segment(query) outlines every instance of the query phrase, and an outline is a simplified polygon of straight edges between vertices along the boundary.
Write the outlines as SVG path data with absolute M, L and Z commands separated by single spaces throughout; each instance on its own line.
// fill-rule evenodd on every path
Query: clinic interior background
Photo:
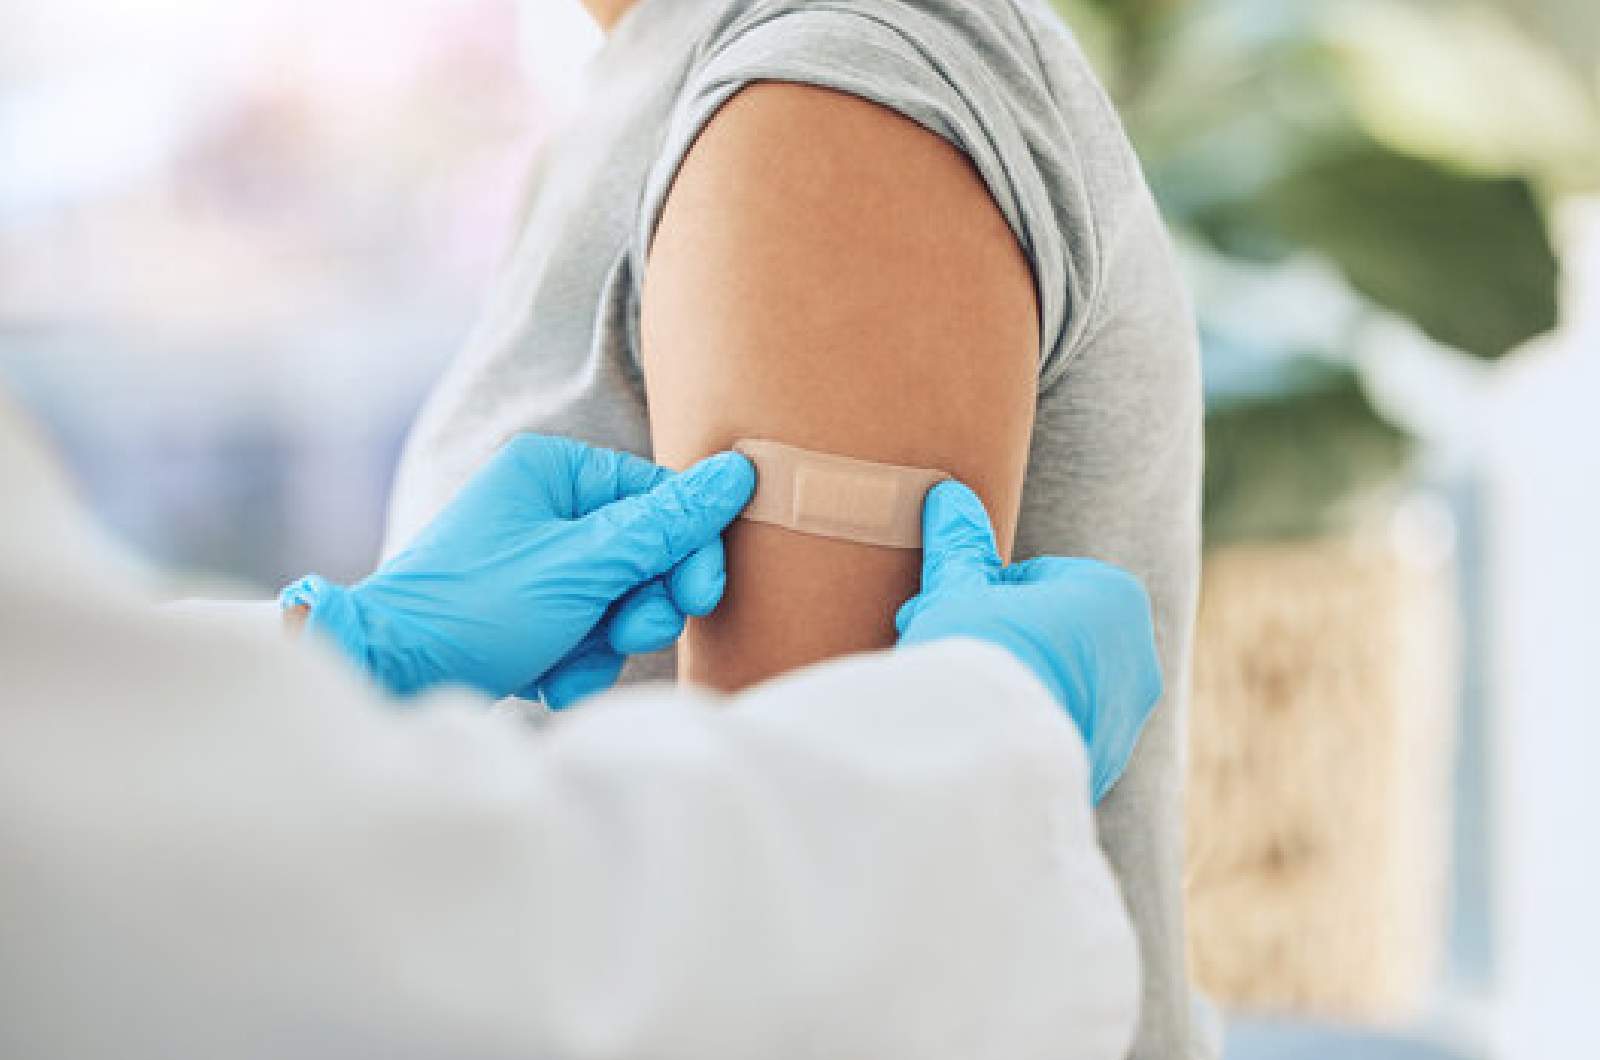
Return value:
M 1229 1056 L 1593 1057 L 1600 876 L 1592 808 L 1600 804 L 1600 696 L 1586 665 L 1600 648 L 1600 211 L 1600 16 L 1590 0 L 1060 0 L 1121 109 L 1177 238 L 1202 325 L 1208 405 L 1207 554 L 1192 741 L 1189 900 L 1195 975 L 1230 1014 Z M 389 480 L 407 426 L 428 386 L 461 342 L 513 224 L 522 173 L 536 145 L 569 115 L 597 35 L 573 0 L 279 0 L 8 0 L 0 6 L 0 380 L 41 420 L 97 515 L 134 551 L 191 574 L 174 592 L 262 593 L 307 570 L 355 579 L 373 563 Z

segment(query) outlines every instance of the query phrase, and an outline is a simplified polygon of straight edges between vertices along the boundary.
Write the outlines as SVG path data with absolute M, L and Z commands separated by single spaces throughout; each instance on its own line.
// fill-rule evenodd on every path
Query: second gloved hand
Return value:
M 664 648 L 679 636 L 685 613 L 706 614 L 720 599 L 724 576 L 720 533 L 749 500 L 755 472 L 743 455 L 722 452 L 678 474 L 634 456 L 557 437 L 522 435 L 505 445 L 410 545 L 362 582 L 346 589 L 311 575 L 283 590 L 284 606 L 309 605 L 308 629 L 332 637 L 342 650 L 395 694 L 406 695 L 440 684 L 464 684 L 496 697 L 517 693 L 561 706 L 614 684 L 626 653 Z
M 930 490 L 924 506 L 924 564 L 922 590 L 902 607 L 895 618 L 901 646 L 961 635 L 988 641 L 1008 649 L 1041 679 L 1075 721 L 1090 754 L 1093 798 L 1097 804 L 1120 777 L 1162 689 L 1148 596 L 1135 577 L 1117 568 L 1085 558 L 1039 557 L 1003 567 L 991 525 L 980 500 L 967 486 L 949 480 Z

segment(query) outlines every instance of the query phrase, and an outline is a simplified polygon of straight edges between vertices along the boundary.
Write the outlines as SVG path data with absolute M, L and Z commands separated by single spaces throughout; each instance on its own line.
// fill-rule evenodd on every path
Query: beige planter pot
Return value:
M 1208 554 L 1203 579 L 1190 742 L 1188 908 L 1193 972 L 1200 987 L 1230 1007 L 1368 1020 L 1399 1019 L 1413 1012 L 1432 982 L 1446 910 L 1449 774 L 1453 753 L 1455 627 L 1447 523 L 1422 505 L 1399 508 L 1376 528 L 1345 538 L 1219 548 Z

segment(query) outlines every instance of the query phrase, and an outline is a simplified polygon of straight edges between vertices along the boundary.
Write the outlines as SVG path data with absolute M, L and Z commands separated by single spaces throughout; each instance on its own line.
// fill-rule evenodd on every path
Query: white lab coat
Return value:
M 0 1057 L 12 1058 L 486 1057 L 1117 1059 L 1135 1025 L 1137 963 L 1131 928 L 1094 834 L 1082 742 L 1040 684 L 1004 651 L 969 640 L 829 663 L 730 698 L 668 687 L 612 693 L 540 728 L 456 694 L 397 709 L 328 652 L 239 626 L 153 612 L 67 504 L 52 470 L 0 408 L 0 781 Z

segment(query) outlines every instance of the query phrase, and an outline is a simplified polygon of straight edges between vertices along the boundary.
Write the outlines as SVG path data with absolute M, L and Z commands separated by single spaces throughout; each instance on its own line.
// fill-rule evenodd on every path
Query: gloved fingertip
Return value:
M 747 504 L 755 488 L 756 474 L 753 464 L 743 454 L 730 450 L 715 454 L 700 461 L 682 473 L 680 477 L 685 488 L 691 490 L 701 502 L 728 512 L 729 519 Z
M 286 608 L 301 606 L 311 607 L 324 593 L 330 592 L 335 586 L 319 574 L 308 574 L 285 586 L 280 590 L 277 600 L 279 607 Z
M 666 649 L 681 636 L 684 626 L 684 615 L 663 595 L 646 597 L 639 605 L 618 612 L 611 621 L 607 630 L 607 639 L 611 649 L 622 655 L 649 653 Z
M 368 639 L 367 624 L 355 590 L 338 585 L 319 575 L 310 574 L 284 587 L 278 597 L 280 608 L 304 606 L 309 609 L 305 627 L 308 634 L 329 640 L 350 660 L 394 694 L 404 696 L 420 691 L 424 684 L 417 674 L 402 666 L 394 665 L 394 655 L 377 656 Z
M 964 483 L 951 479 L 939 483 L 930 490 L 924 502 L 923 532 L 923 590 L 927 591 L 935 587 L 986 581 L 1000 573 L 1001 565 L 992 527 L 981 499 Z
M 731 451 L 716 454 L 669 478 L 643 496 L 621 501 L 608 521 L 623 532 L 625 551 L 632 554 L 632 576 L 654 577 L 665 574 L 695 551 L 715 541 L 748 502 L 755 486 L 755 467 L 741 454 Z
M 906 629 L 919 609 L 918 601 L 919 597 L 913 596 L 907 600 L 898 608 L 894 617 L 894 624 L 897 635 L 903 635 Z
M 698 617 L 711 613 L 720 601 L 726 584 L 725 559 L 721 539 L 717 539 L 693 552 L 670 571 L 667 577 L 667 586 L 673 602 L 682 613 Z
M 567 709 L 587 697 L 610 688 L 619 676 L 624 661 L 622 657 L 613 653 L 597 651 L 586 655 L 581 661 L 561 668 L 545 677 L 538 688 L 545 705 L 554 710 Z
M 981 500 L 971 488 L 956 479 L 947 479 L 938 483 L 929 490 L 924 503 L 924 524 L 925 536 L 935 536 L 947 534 L 953 530 L 976 528 L 989 529 L 989 519 Z

